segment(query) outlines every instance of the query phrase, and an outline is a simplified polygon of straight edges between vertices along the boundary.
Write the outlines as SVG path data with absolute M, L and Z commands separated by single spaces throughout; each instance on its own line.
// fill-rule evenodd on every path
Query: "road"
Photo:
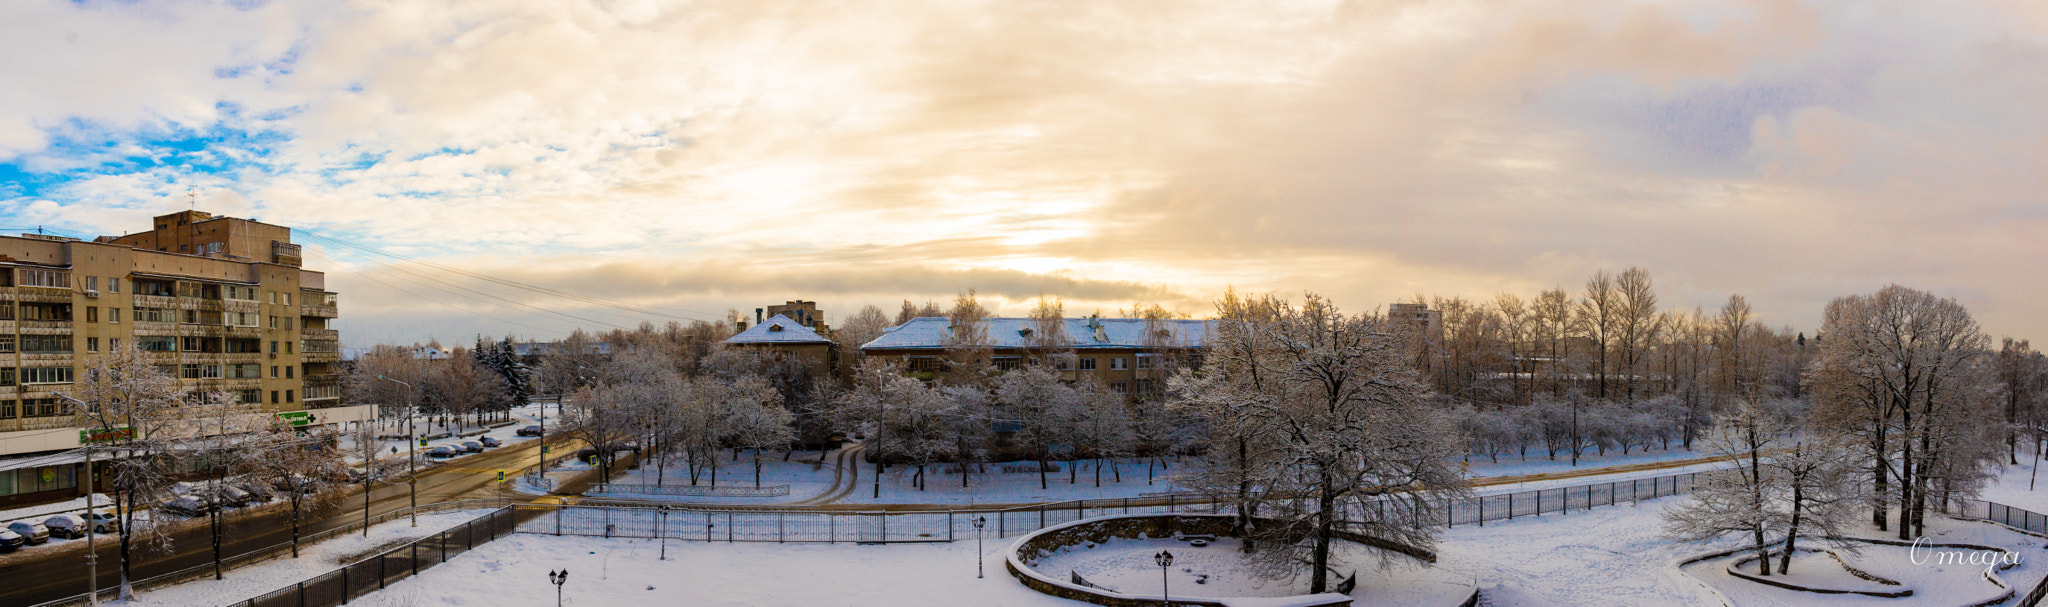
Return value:
M 84 542 L 75 542 L 59 547 L 47 546 L 23 549 L 0 563 L 0 605 L 32 605 L 85 593 L 87 589 Z M 456 500 L 513 496 L 497 488 L 496 474 L 501 468 L 511 477 L 523 467 L 537 463 L 539 441 L 524 441 L 486 452 L 448 461 L 445 465 L 421 472 L 418 479 L 418 503 L 423 505 Z M 222 553 L 231 556 L 291 541 L 289 513 L 276 510 L 228 519 Z M 143 554 L 134 570 L 136 580 L 209 563 L 212 557 L 210 529 L 204 524 L 174 533 L 171 554 Z M 301 525 L 301 533 L 307 535 L 364 520 L 363 495 L 359 489 L 342 496 L 335 511 Z M 402 482 L 371 489 L 369 513 L 374 516 L 408 507 L 408 485 Z M 99 536 L 99 587 L 104 588 L 119 585 L 118 536 Z M 565 443 L 551 443 L 551 449 L 568 448 Z

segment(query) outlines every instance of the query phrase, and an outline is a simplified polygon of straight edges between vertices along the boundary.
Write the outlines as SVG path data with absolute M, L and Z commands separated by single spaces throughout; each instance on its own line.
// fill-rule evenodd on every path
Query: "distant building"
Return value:
M 732 347 L 757 348 L 804 361 L 809 366 L 814 377 L 830 376 L 838 366 L 838 344 L 817 330 L 781 314 L 777 314 L 721 342 Z
M 1442 311 L 1429 309 L 1426 303 L 1396 303 L 1388 305 L 1387 321 L 1407 332 L 1410 338 L 1410 357 L 1423 373 L 1434 374 L 1443 351 L 1444 331 Z
M 374 406 L 342 407 L 338 373 L 337 294 L 326 289 L 324 273 L 303 269 L 300 245 L 292 243 L 290 228 L 196 211 L 186 211 L 155 217 L 150 231 L 89 241 L 40 235 L 0 236 L 0 455 L 32 456 L 0 461 L 0 507 L 68 499 L 85 492 L 81 467 L 65 452 L 90 439 L 75 429 L 69 405 L 56 395 L 67 392 L 91 356 L 118 348 L 139 345 L 189 390 L 226 391 L 250 410 L 288 414 L 294 422 L 342 423 L 375 417 Z
M 1164 379 L 1179 365 L 1200 367 L 1214 320 L 1181 320 L 1107 319 L 1090 317 L 1058 320 L 1063 337 L 1039 336 L 1040 320 L 1028 318 L 991 318 L 984 320 L 993 364 L 999 370 L 1017 369 L 1029 357 L 1057 355 L 1052 364 L 1073 380 L 1094 377 L 1118 393 L 1144 395 L 1162 392 Z M 946 351 L 955 331 L 951 318 L 925 316 L 885 330 L 881 336 L 859 348 L 870 359 L 900 362 L 912 373 L 942 372 Z

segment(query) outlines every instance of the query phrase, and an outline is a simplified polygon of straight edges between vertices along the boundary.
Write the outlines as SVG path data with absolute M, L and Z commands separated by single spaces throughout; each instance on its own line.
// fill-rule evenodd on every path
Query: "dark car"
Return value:
M 297 493 L 302 495 L 312 493 L 318 484 L 313 479 L 294 474 L 287 480 L 278 480 L 272 483 L 272 488 L 280 492 Z
M 50 532 L 48 528 L 39 522 L 27 520 L 8 522 L 6 528 L 24 538 L 28 544 L 33 545 L 43 544 L 49 540 Z
M 76 539 L 83 538 L 88 532 L 84 519 L 76 515 L 70 514 L 56 514 L 43 521 L 43 525 L 48 529 L 51 536 L 63 539 Z
M 460 444 L 460 447 L 467 452 L 472 453 L 480 453 L 485 449 L 482 443 L 475 441 L 465 441 Z
M 169 513 L 181 516 L 195 517 L 207 514 L 215 510 L 217 506 L 210 500 L 202 496 L 182 496 L 162 503 L 159 508 Z
M 502 442 L 498 439 L 485 436 L 487 437 L 481 437 L 477 440 L 486 448 L 494 448 L 502 446 Z
M 260 483 L 251 481 L 239 483 L 234 486 L 250 494 L 251 503 L 261 503 L 268 502 L 274 498 L 275 494 L 271 488 Z
M 515 432 L 517 436 L 534 437 L 539 437 L 544 435 L 543 430 L 541 426 L 537 425 L 530 425 L 521 428 Z
M 26 540 L 20 535 L 11 531 L 0 529 L 0 552 L 11 552 L 18 549 L 26 544 Z
M 442 459 L 454 457 L 458 455 L 458 451 L 448 446 L 440 446 L 430 449 L 426 454 L 428 457 Z

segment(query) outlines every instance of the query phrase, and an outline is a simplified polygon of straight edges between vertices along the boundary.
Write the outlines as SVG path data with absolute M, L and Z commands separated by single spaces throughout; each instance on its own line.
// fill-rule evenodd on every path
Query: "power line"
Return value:
M 412 291 L 383 281 L 364 273 L 348 267 L 337 260 L 319 253 L 315 250 L 308 250 L 345 271 L 375 283 L 429 302 L 437 304 L 454 310 L 487 318 L 493 320 L 544 332 L 555 333 L 560 331 L 545 329 L 471 310 L 419 294 Z
M 408 273 L 423 281 L 431 282 L 442 286 L 437 287 L 419 282 L 414 282 L 428 288 L 437 288 L 459 296 L 464 292 L 531 309 L 546 314 L 551 314 L 568 320 L 599 324 L 622 330 L 627 328 L 616 324 L 557 311 L 506 298 L 490 293 L 456 284 L 419 272 L 391 266 L 395 270 Z M 330 261 L 334 261 L 333 256 L 324 256 Z
M 511 287 L 580 301 L 596 305 L 639 313 L 681 320 L 714 320 L 720 315 L 699 311 L 678 309 L 679 311 L 700 316 L 696 317 L 674 315 L 604 299 L 574 294 L 529 284 L 467 271 L 454 267 L 396 254 L 371 247 L 324 235 L 300 227 L 299 231 L 313 238 L 363 252 L 427 266 Z

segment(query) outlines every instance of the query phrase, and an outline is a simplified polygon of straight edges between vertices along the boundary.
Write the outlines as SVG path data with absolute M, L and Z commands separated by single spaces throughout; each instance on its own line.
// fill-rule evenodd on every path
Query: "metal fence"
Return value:
M 1989 501 L 1969 499 L 1948 500 L 1944 505 L 1949 506 L 1948 513 L 1958 518 L 1977 519 L 1996 523 L 2035 534 L 2048 534 L 2048 515 Z M 2016 603 L 2020 607 L 2035 607 L 2048 597 L 2048 578 L 2044 578 Z
M 1516 517 L 1539 516 L 1549 513 L 1568 513 L 1574 510 L 1588 510 L 1595 507 L 1691 493 L 1699 473 L 1682 473 L 1657 477 L 1492 495 L 1478 496 L 1454 501 L 1447 505 L 1445 514 L 1448 525 L 1483 524 L 1487 521 L 1512 519 Z
M 476 519 L 425 538 L 419 539 L 315 577 L 248 600 L 233 603 L 229 607 L 332 607 L 344 604 L 435 566 L 478 546 L 513 533 L 515 511 L 510 507 L 503 507 Z
M 736 486 L 630 484 L 599 483 L 593 485 L 584 494 L 601 493 L 610 493 L 707 497 L 776 497 L 785 496 L 790 493 L 790 486 L 786 484 L 758 487 Z
M 735 542 L 894 543 L 945 542 L 975 538 L 978 531 L 990 539 L 1018 535 L 1053 525 L 1101 515 L 1131 513 L 1214 512 L 1216 508 L 1194 496 L 1176 495 L 1141 498 L 1072 501 L 1005 509 L 922 511 L 870 511 L 719 509 L 664 509 L 655 505 L 554 505 L 520 504 L 513 506 L 524 514 L 516 530 L 521 533 L 628 538 L 666 538 L 687 541 Z M 984 522 L 980 529 L 973 525 L 977 518 Z
M 371 517 L 367 524 L 372 525 L 408 518 L 414 514 L 481 508 L 503 509 L 510 504 L 510 499 L 492 498 L 436 503 L 413 508 L 405 508 Z M 179 583 L 212 575 L 215 564 L 207 563 L 141 579 L 130 584 L 135 590 L 141 591 Z M 221 562 L 222 572 L 288 555 L 292 549 L 292 542 L 283 542 L 225 558 Z M 356 520 L 335 528 L 303 535 L 298 543 L 302 548 L 341 535 L 360 532 L 366 524 L 361 520 Z M 91 603 L 86 592 L 74 596 L 39 604 L 32 607 L 65 607 Z M 110 601 L 118 598 L 119 586 L 99 589 L 100 601 Z

